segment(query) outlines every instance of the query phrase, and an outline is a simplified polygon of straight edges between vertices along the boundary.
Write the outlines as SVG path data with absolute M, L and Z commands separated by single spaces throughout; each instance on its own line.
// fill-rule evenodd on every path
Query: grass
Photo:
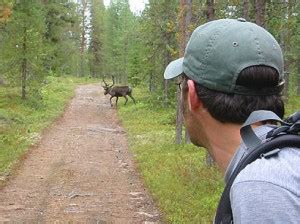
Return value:
M 157 108 L 149 103 L 150 94 L 146 94 L 141 89 L 135 88 L 134 95 L 139 103 L 136 105 L 130 104 L 125 107 L 120 104 L 118 112 L 123 124 L 128 131 L 130 147 L 134 153 L 146 185 L 150 190 L 162 211 L 168 223 L 212 223 L 218 201 L 223 190 L 223 178 L 218 170 L 214 167 L 207 167 L 205 164 L 205 150 L 196 147 L 190 144 L 186 145 L 175 145 L 175 108 Z M 296 96 L 294 89 L 290 93 L 289 102 L 286 106 L 286 116 L 300 109 L 300 96 Z
M 48 77 L 47 82 L 41 90 L 41 97 L 28 96 L 27 100 L 22 100 L 20 97 L 20 89 L 18 88 L 5 87 L 1 86 L 0 89 L 0 174 L 1 180 L 10 173 L 12 168 L 26 152 L 30 145 L 34 144 L 39 139 L 43 129 L 53 122 L 54 119 L 61 115 L 64 110 L 66 104 L 74 94 L 74 87 L 80 83 L 85 83 L 87 79 L 82 79 L 67 77 Z

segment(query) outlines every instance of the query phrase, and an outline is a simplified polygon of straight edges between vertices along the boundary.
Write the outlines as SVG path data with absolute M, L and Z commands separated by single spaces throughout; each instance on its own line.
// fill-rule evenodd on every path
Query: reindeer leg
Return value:
M 117 108 L 118 98 L 118 97 L 116 97 L 116 106 Z
M 114 96 L 111 96 L 110 99 L 111 108 L 112 106 L 113 108 L 112 99 Z
M 129 96 L 133 101 L 135 105 L 136 103 L 136 102 L 134 98 L 133 98 L 131 94 L 127 96 Z
M 126 94 L 124 97 L 126 100 L 124 105 L 126 105 L 128 100 L 128 97 L 127 99 Z

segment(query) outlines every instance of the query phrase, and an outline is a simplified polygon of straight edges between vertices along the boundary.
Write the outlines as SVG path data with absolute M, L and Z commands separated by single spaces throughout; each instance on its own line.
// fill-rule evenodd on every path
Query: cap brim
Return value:
M 183 57 L 176 60 L 171 62 L 166 68 L 164 74 L 164 78 L 167 79 L 171 79 L 176 77 L 183 73 L 183 58 Z

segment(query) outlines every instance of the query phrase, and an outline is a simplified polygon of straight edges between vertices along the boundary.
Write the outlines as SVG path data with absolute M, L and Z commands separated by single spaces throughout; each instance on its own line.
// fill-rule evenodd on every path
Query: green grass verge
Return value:
M 20 98 L 20 88 L 15 88 L 0 86 L 0 175 L 1 179 L 10 173 L 12 167 L 24 154 L 30 145 L 34 144 L 40 137 L 42 130 L 46 127 L 63 112 L 66 104 L 74 94 L 74 90 L 75 86 L 81 83 L 85 83 L 90 80 L 71 77 L 48 77 L 47 82 L 41 90 L 40 97 L 29 96 L 25 101 Z
M 175 145 L 175 108 L 158 108 L 149 103 L 150 94 L 148 94 L 143 90 L 136 88 L 133 94 L 136 98 L 138 102 L 136 106 L 130 102 L 128 106 L 123 106 L 121 100 L 118 112 L 123 124 L 128 131 L 130 148 L 134 152 L 141 172 L 147 185 L 165 216 L 167 222 L 172 223 L 212 223 L 218 201 L 224 186 L 222 176 L 215 167 L 207 167 L 205 164 L 205 151 L 192 145 Z M 300 109 L 300 97 L 295 95 L 295 91 L 291 91 L 288 103 L 286 107 L 286 114 L 288 115 Z

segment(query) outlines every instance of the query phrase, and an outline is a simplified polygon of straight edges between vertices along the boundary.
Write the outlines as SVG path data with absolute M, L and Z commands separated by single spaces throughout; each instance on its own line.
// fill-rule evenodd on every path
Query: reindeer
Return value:
M 123 97 L 126 99 L 125 106 L 128 100 L 127 95 L 133 100 L 134 104 L 136 104 L 135 100 L 132 96 L 132 88 L 128 86 L 114 86 L 114 77 L 112 77 L 113 84 L 111 85 L 107 84 L 104 79 L 102 79 L 105 85 L 104 87 L 102 84 L 102 86 L 104 89 L 104 95 L 110 94 L 111 95 L 110 100 L 111 107 L 113 107 L 112 101 L 111 101 L 113 97 L 116 97 L 116 106 L 117 108 L 118 98 L 119 97 Z

